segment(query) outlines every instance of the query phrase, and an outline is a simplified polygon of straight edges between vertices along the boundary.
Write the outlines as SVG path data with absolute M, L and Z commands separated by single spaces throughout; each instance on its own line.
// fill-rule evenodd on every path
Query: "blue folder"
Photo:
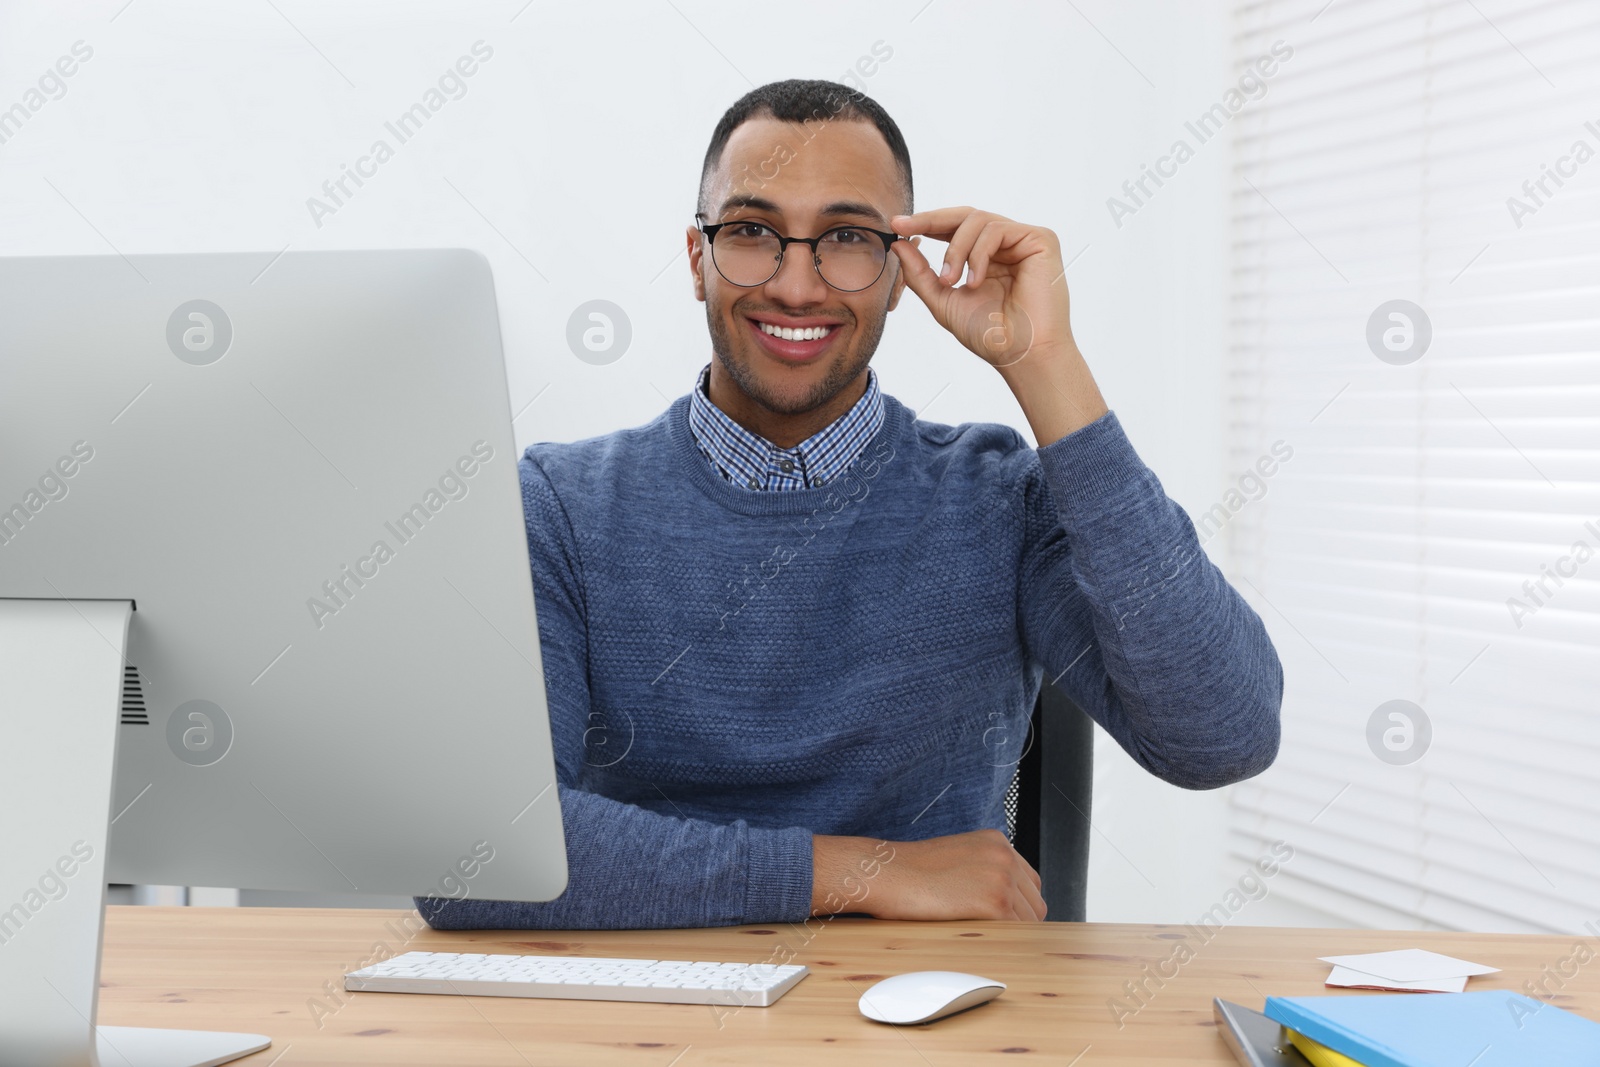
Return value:
M 1489 990 L 1458 993 L 1349 996 L 1266 997 L 1266 1016 L 1370 1067 L 1543 1067 L 1600 1065 L 1600 1024 L 1509 990 Z

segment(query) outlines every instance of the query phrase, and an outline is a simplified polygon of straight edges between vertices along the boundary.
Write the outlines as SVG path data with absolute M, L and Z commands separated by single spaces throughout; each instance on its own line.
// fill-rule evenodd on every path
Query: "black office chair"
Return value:
M 1045 681 L 1032 713 L 1031 737 L 1003 801 L 1012 845 L 1040 873 L 1048 920 L 1085 922 L 1093 764 L 1094 725 L 1090 717 L 1057 688 Z

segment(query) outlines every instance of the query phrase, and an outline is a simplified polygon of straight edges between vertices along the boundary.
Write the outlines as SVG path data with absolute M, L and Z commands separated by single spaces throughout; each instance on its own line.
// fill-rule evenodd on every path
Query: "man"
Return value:
M 705 158 L 697 223 L 686 234 L 695 297 L 705 303 L 714 357 L 694 389 L 648 425 L 577 443 L 532 445 L 519 464 L 570 867 L 568 890 L 554 902 L 417 901 L 427 921 L 440 928 L 632 928 L 790 921 L 845 911 L 899 919 L 1044 919 L 1038 874 L 1006 842 L 1002 805 L 1042 678 L 1053 679 L 1147 770 L 1184 788 L 1212 788 L 1261 772 L 1277 754 L 1282 671 L 1259 619 L 1202 554 L 1192 525 L 1134 453 L 1072 339 L 1059 243 L 1051 231 L 964 207 L 913 213 L 910 158 L 898 128 L 873 100 L 834 83 L 790 80 L 753 90 L 722 117 Z M 962 345 L 992 364 L 1016 395 L 1040 447 L 1004 425 L 926 423 L 881 390 L 869 364 L 887 319 L 908 286 Z M 916 246 L 922 236 L 949 244 L 937 274 Z

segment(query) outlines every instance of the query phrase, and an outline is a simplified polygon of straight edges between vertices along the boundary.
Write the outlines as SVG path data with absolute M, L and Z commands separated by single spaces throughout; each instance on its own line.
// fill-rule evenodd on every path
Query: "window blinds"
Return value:
M 1230 850 L 1247 861 L 1279 837 L 1295 847 L 1273 891 L 1359 926 L 1575 932 L 1600 919 L 1600 5 L 1591 0 L 1264 0 L 1236 5 L 1235 62 L 1241 72 L 1282 42 L 1293 52 L 1233 116 L 1230 488 L 1197 522 L 1208 546 L 1267 624 L 1285 664 L 1284 743 L 1276 766 L 1231 794 Z

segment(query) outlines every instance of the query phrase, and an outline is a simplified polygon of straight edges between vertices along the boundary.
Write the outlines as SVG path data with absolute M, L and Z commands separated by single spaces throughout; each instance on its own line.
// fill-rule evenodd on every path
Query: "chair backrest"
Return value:
M 1013 846 L 1040 873 L 1049 921 L 1085 921 L 1093 768 L 1093 721 L 1060 690 L 1045 681 L 1032 714 L 1030 736 L 1004 801 Z

